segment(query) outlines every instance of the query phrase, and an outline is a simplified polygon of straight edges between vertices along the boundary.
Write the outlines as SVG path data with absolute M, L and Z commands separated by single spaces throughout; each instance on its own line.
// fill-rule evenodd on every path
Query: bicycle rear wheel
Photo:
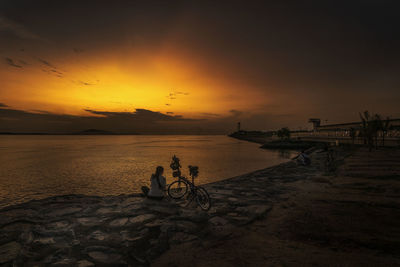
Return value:
M 197 187 L 196 193 L 196 200 L 198 204 L 204 211 L 208 211 L 211 207 L 211 200 L 208 193 L 205 189 L 201 187 Z
M 171 198 L 175 199 L 179 199 L 183 197 L 187 192 L 188 191 L 188 187 L 187 183 L 181 180 L 177 180 L 179 181 L 175 181 L 169 185 L 168 190 L 168 194 Z

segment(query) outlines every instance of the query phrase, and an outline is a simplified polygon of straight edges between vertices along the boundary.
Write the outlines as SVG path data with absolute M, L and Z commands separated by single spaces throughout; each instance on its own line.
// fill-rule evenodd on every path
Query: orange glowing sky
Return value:
M 400 115 L 397 105 L 399 99 L 398 56 L 396 44 L 399 40 L 399 30 L 391 24 L 396 16 L 385 5 L 346 5 L 346 16 L 342 7 L 314 3 L 312 7 L 273 4 L 257 5 L 232 2 L 229 6 L 208 2 L 195 4 L 176 1 L 165 3 L 156 2 L 144 4 L 122 1 L 111 4 L 106 1 L 78 3 L 42 1 L 35 3 L 23 0 L 4 2 L 1 7 L 0 22 L 0 108 L 24 112 L 96 117 L 103 116 L 90 111 L 113 112 L 135 112 L 136 108 L 164 114 L 202 121 L 195 125 L 196 129 L 219 129 L 240 120 L 253 129 L 270 129 L 283 126 L 305 127 L 308 117 L 317 117 L 334 122 L 357 119 L 358 112 L 366 109 L 395 117 Z M 384 18 L 370 27 L 370 14 Z M 378 44 L 385 44 L 385 54 L 380 50 Z M 4 120 L 12 120 L 11 115 L 4 115 Z M 357 16 L 358 26 L 351 22 Z M 363 12 L 353 13 L 360 8 Z
M 165 113 L 170 112 L 192 117 L 200 117 L 205 113 L 226 114 L 233 108 L 244 110 L 266 103 L 265 92 L 260 92 L 242 84 L 236 84 L 232 81 L 215 78 L 191 58 L 187 58 L 177 53 L 152 51 L 148 52 L 142 51 L 138 53 L 134 48 L 128 51 L 104 54 L 87 55 L 83 52 L 78 55 L 68 50 L 69 55 L 60 59 L 50 60 L 45 57 L 27 57 L 23 51 L 16 54 L 19 61 L 32 62 L 22 68 L 3 66 L 0 70 L 4 89 L 0 91 L 0 98 L 4 103 L 15 108 L 26 110 L 36 110 L 77 115 L 85 115 L 84 109 L 103 110 L 117 112 L 130 111 L 134 108 L 144 108 Z M 50 67 L 41 62 L 42 58 L 48 62 L 55 67 Z M 243 94 L 244 89 L 247 93 Z

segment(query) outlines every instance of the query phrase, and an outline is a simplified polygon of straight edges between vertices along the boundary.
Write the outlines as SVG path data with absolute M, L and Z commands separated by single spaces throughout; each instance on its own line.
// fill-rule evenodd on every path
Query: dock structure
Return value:
M 321 125 L 321 120 L 317 118 L 310 118 L 308 122 L 312 123 L 313 127 L 312 131 L 292 132 L 292 137 L 304 140 L 321 141 L 333 142 L 362 144 L 364 142 L 364 138 L 362 136 L 363 123 L 361 121 L 355 122 L 333 124 L 329 124 Z M 383 133 L 382 131 L 378 132 L 378 139 L 381 140 L 383 135 L 385 135 L 385 145 L 400 145 L 400 118 L 395 119 L 388 119 L 390 127 L 387 131 Z M 352 139 L 352 133 L 355 136 Z

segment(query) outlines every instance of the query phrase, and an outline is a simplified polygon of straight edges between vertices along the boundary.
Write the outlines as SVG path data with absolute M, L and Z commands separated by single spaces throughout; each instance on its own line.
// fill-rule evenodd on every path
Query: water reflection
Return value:
M 13 203 L 63 194 L 115 195 L 140 191 L 140 186 L 147 183 L 155 166 L 161 165 L 165 167 L 165 174 L 168 183 L 173 180 L 169 166 L 170 159 L 174 153 L 182 159 L 183 172 L 188 172 L 187 165 L 199 165 L 200 174 L 196 182 L 200 184 L 223 179 L 281 163 L 291 157 L 291 152 L 283 151 L 272 151 L 260 149 L 258 144 L 240 141 L 224 136 L 0 136 L 0 207 Z

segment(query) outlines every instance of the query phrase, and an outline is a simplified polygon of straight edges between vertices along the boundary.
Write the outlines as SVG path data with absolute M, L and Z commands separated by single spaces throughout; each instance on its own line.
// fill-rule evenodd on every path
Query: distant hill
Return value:
M 74 133 L 74 134 L 79 135 L 114 135 L 115 133 L 109 131 L 94 129 L 86 129 L 88 130 L 84 130 L 79 132 Z

